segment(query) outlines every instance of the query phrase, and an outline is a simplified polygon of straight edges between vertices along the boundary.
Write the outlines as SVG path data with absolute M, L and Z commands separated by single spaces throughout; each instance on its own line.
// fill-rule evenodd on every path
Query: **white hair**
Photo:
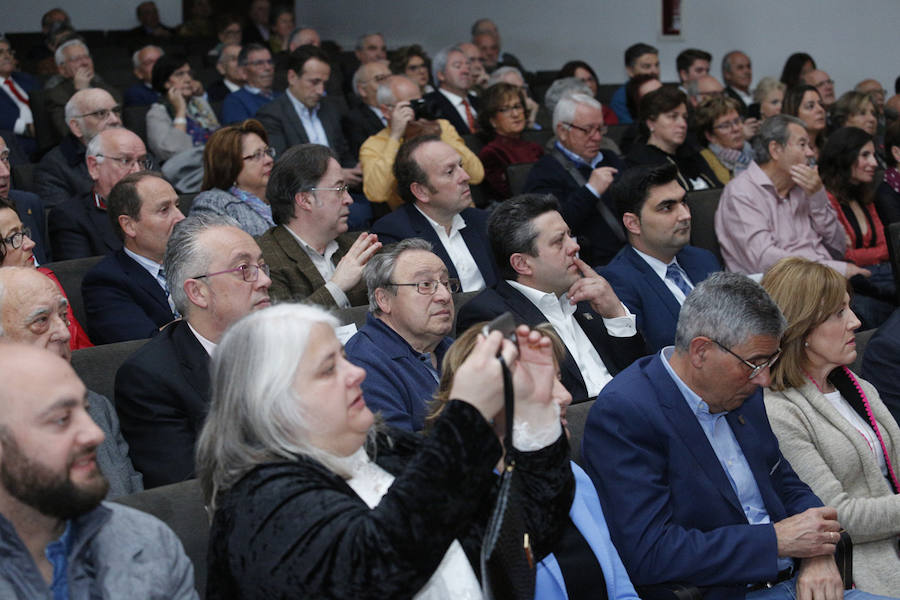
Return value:
M 553 112 L 553 126 L 554 131 L 559 123 L 571 123 L 574 119 L 577 106 L 584 105 L 594 108 L 598 110 L 602 110 L 602 104 L 591 96 L 581 93 L 574 93 L 574 94 L 563 96 L 558 102 Z
M 513 73 L 519 76 L 523 82 L 525 81 L 520 70 L 516 67 L 512 66 L 504 66 L 496 69 L 490 76 L 486 84 L 486 88 L 498 83 L 504 81 L 504 77 L 508 74 Z
M 98 155 L 104 154 L 102 135 L 98 134 L 93 137 L 87 144 L 85 155 L 93 157 L 99 162 L 102 162 L 103 157 Z
M 84 47 L 89 54 L 89 49 L 83 41 L 79 39 L 71 39 L 60 45 L 56 50 L 54 54 L 54 58 L 57 66 L 63 65 L 66 61 L 63 51 L 65 48 L 77 45 Z
M 132 58 L 133 68 L 136 69 L 140 67 L 141 62 L 139 56 L 142 51 L 148 48 L 153 48 L 157 50 L 161 53 L 161 56 L 165 54 L 164 50 L 160 47 L 155 45 L 147 45 L 137 50 L 132 54 Z

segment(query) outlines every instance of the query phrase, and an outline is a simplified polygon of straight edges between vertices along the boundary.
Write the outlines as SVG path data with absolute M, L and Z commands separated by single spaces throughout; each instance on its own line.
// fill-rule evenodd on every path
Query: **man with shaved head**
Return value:
M 836 101 L 835 87 L 834 82 L 828 73 L 822 70 L 816 69 L 803 75 L 803 82 L 816 88 L 821 95 L 823 104 L 827 111 Z
M 388 65 L 388 61 L 382 60 L 367 63 L 360 66 L 355 73 L 352 80 L 352 87 L 359 100 L 359 104 L 351 109 L 342 119 L 342 124 L 346 138 L 353 153 L 358 157 L 360 147 L 367 138 L 377 133 L 387 125 L 386 115 L 380 109 L 376 98 L 378 85 L 392 75 Z

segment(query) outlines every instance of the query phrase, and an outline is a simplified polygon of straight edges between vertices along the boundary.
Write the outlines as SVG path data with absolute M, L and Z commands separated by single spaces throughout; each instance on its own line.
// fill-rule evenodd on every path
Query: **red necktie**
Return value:
M 30 104 L 28 99 L 22 96 L 17 89 L 11 77 L 7 77 L 5 83 L 10 89 L 13 95 L 21 102 L 30 108 Z
M 477 128 L 475 120 L 469 104 L 466 98 L 463 98 L 462 102 L 465 109 L 467 124 L 469 128 L 471 133 L 475 133 L 477 130 Z

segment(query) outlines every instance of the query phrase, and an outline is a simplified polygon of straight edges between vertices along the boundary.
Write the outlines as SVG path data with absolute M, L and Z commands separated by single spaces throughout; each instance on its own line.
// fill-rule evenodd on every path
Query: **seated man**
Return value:
M 478 98 L 470 93 L 473 83 L 471 79 L 468 59 L 458 44 L 441 49 L 432 59 L 432 74 L 438 89 L 425 95 L 426 102 L 437 110 L 439 116 L 452 124 L 460 136 L 477 132 Z
M 404 143 L 400 148 L 393 167 L 398 191 L 406 204 L 379 220 L 372 226 L 372 231 L 384 245 L 408 238 L 421 238 L 430 242 L 434 252 L 445 264 L 451 278 L 459 279 L 464 292 L 474 291 L 493 286 L 497 280 L 496 269 L 488 241 L 487 232 L 488 212 L 471 206 L 470 177 L 463 168 L 460 156 L 451 146 L 443 142 L 436 136 L 420 136 Z
M 680 89 L 686 93 L 686 84 L 690 81 L 698 79 L 709 74 L 710 65 L 712 58 L 711 54 L 705 51 L 694 48 L 688 48 L 679 53 L 676 59 L 676 66 L 678 73 L 681 86 Z
M 353 90 L 358 98 L 359 104 L 351 108 L 345 116 L 342 124 L 346 138 L 354 155 L 358 157 L 360 148 L 366 139 L 384 129 L 388 124 L 387 118 L 378 105 L 377 96 L 377 90 L 381 82 L 387 79 L 391 74 L 387 61 L 375 61 L 361 65 L 354 74 L 352 81 Z
M 276 300 L 305 301 L 326 306 L 345 307 L 364 305 L 367 299 L 361 270 L 381 245 L 375 235 L 364 233 L 359 235 L 347 233 L 347 222 L 351 200 L 342 169 L 331 149 L 322 145 L 306 144 L 293 147 L 280 157 L 271 172 L 267 189 L 267 196 L 276 225 L 259 237 L 258 242 L 270 267 L 272 280 L 271 295 Z
M 363 174 L 363 187 L 366 197 L 372 202 L 387 202 L 392 209 L 400 206 L 403 202 L 398 193 L 393 167 L 399 148 L 404 141 L 422 135 L 439 135 L 441 140 L 454 148 L 461 155 L 463 167 L 470 178 L 470 183 L 475 185 L 481 182 L 484 176 L 483 166 L 478 158 L 468 147 L 450 123 L 444 119 L 433 120 L 417 114 L 410 105 L 410 101 L 421 99 L 420 87 L 404 75 L 395 75 L 378 85 L 377 100 L 381 110 L 388 120 L 388 126 L 365 141 L 360 150 L 360 158 Z
M 34 138 L 34 118 L 31 110 L 29 93 L 38 87 L 36 79 L 29 74 L 17 70 L 17 63 L 14 52 L 9 41 L 0 35 L 0 100 L 0 130 L 9 130 L 15 134 L 17 140 L 27 154 L 32 154 L 37 148 Z
M 751 86 L 753 77 L 751 60 L 745 53 L 739 50 L 734 50 L 724 55 L 722 61 L 722 77 L 726 85 L 725 93 L 739 102 L 741 109 L 741 114 L 746 114 L 747 107 L 755 101 L 752 94 Z
M 124 106 L 132 106 L 151 105 L 159 100 L 159 93 L 152 88 L 152 70 L 156 62 L 164 53 L 162 49 L 154 45 L 147 45 L 134 52 L 132 59 L 134 70 L 134 75 L 139 81 L 124 91 Z
M 502 279 L 493 287 L 481 292 L 462 307 L 457 326 L 460 332 L 478 322 L 490 320 L 510 310 L 519 322 L 532 326 L 548 321 L 566 345 L 567 354 L 560 367 L 562 382 L 572 395 L 574 403 L 582 402 L 597 395 L 615 374 L 645 353 L 644 341 L 637 331 L 634 318 L 620 301 L 609 284 L 577 256 L 579 247 L 560 213 L 557 201 L 550 195 L 526 194 L 504 201 L 489 218 L 488 234 Z
M 647 44 L 638 43 L 627 48 L 624 55 L 625 69 L 629 79 L 640 74 L 649 74 L 654 75 L 658 78 L 660 74 L 658 49 Z M 615 91 L 608 106 L 615 112 L 620 124 L 632 124 L 636 116 L 629 111 L 625 85 L 625 83 Z
M 819 92 L 821 96 L 823 104 L 828 111 L 836 101 L 834 82 L 826 71 L 814 69 L 801 76 L 802 83 L 815 87 Z
M 605 192 L 618 172 L 625 168 L 622 161 L 614 152 L 600 152 L 605 128 L 601 104 L 592 97 L 584 94 L 574 94 L 560 98 L 553 111 L 553 127 L 558 139 L 551 151 L 540 159 L 531 170 L 527 179 L 525 189 L 528 193 L 553 194 L 559 201 L 563 218 L 578 238 L 585 260 L 594 265 L 605 265 L 625 243 L 625 234 Z
M 490 73 L 503 66 L 513 66 L 524 72 L 521 62 L 511 53 L 501 51 L 502 40 L 497 26 L 490 18 L 480 18 L 472 26 L 471 31 L 472 41 L 482 52 L 485 70 Z
M 583 455 L 598 492 L 612 538 L 635 585 L 676 582 L 702 587 L 707 600 L 807 598 L 840 598 L 843 586 L 833 556 L 840 529 L 835 509 L 824 506 L 796 474 L 781 453 L 766 416 L 761 387 L 769 384 L 769 368 L 780 355 L 779 341 L 787 324 L 777 306 L 758 284 L 736 273 L 716 273 L 697 286 L 684 303 L 678 323 L 674 347 L 640 360 L 617 376 L 601 393 L 588 415 L 583 441 Z M 845 593 L 847 598 L 872 598 L 854 589 Z
M 158 10 L 155 2 L 148 0 L 137 5 L 136 10 L 136 16 L 140 24 L 128 32 L 133 36 L 139 38 L 145 37 L 162 38 L 171 38 L 175 33 L 174 29 L 168 27 L 161 23 Z
M 0 346 L 0 428 L 0 540 L 5 558 L 0 563 L 0 597 L 11 598 L 165 597 L 175 599 L 197 599 L 192 565 L 176 535 L 163 523 L 147 513 L 115 503 L 102 503 L 109 485 L 97 464 L 97 451 L 105 437 L 87 412 L 90 400 L 83 385 L 67 362 L 49 351 L 22 345 L 4 344 Z
M 49 232 L 54 260 L 64 260 L 102 255 L 121 248 L 122 242 L 114 231 L 107 214 L 106 200 L 114 185 L 127 174 L 149 168 L 149 162 L 144 144 L 137 135 L 126 129 L 117 127 L 103 131 L 91 140 L 86 151 L 86 162 L 94 187 L 88 192 L 65 201 L 52 210 L 49 215 Z
M 700 103 L 709 98 L 716 96 L 720 96 L 724 94 L 724 88 L 720 82 L 715 78 L 709 75 L 704 75 L 686 82 L 684 87 L 690 104 L 689 110 L 693 111 Z
M 241 122 L 249 118 L 253 118 L 259 109 L 275 99 L 276 95 L 272 88 L 274 80 L 274 64 L 270 50 L 261 44 L 251 43 L 243 46 L 238 55 L 238 65 L 244 72 L 247 81 L 242 88 L 226 96 L 222 108 L 222 124 L 226 125 Z
M 209 382 L 209 357 L 227 327 L 250 312 L 269 306 L 267 266 L 256 243 L 232 218 L 203 215 L 190 216 L 175 227 L 167 245 L 164 268 L 176 308 L 183 317 L 165 328 L 127 360 L 117 372 L 115 382 L 115 402 L 124 436 L 128 440 L 134 465 L 144 476 L 144 486 L 149 488 L 185 480 L 194 476 L 194 445 L 207 412 L 210 397 Z
M 459 281 L 449 277 L 447 268 L 438 256 L 431 252 L 431 243 L 411 237 L 375 255 L 364 268 L 370 308 L 366 323 L 345 345 L 348 360 L 366 370 L 362 388 L 366 403 L 373 412 L 380 412 L 388 424 L 410 431 L 422 431 L 429 402 L 438 386 L 443 355 L 454 341 L 448 335 L 453 332 L 454 316 L 453 292 L 459 289 Z
M 227 95 L 240 89 L 247 81 L 243 70 L 238 64 L 238 57 L 241 51 L 241 45 L 236 43 L 228 43 L 223 46 L 218 56 L 215 68 L 222 77 L 209 85 L 207 89 L 207 96 L 210 103 L 222 103 Z
M 167 241 L 175 224 L 185 217 L 177 207 L 178 196 L 170 184 L 155 172 L 138 172 L 125 177 L 114 186 L 108 198 L 108 215 L 117 235 L 125 243 L 122 248 L 108 255 L 86 273 L 81 286 L 89 336 L 96 345 L 152 337 L 165 325 L 177 317 L 162 266 Z
M 866 347 L 862 362 L 861 376 L 876 386 L 882 400 L 889 409 L 896 420 L 900 423 L 900 308 L 894 312 L 890 318 L 881 325 L 871 339 Z
M 26 267 L 7 267 L 0 270 L 0 346 L 3 342 L 29 345 L 48 350 L 69 362 L 71 358 L 70 341 L 71 334 L 67 318 L 67 301 L 56 284 L 48 277 L 35 269 Z M 97 465 L 109 483 L 107 498 L 111 499 L 143 490 L 142 477 L 134 468 L 129 457 L 129 448 L 122 435 L 118 419 L 112 402 L 104 396 L 87 390 L 88 413 L 104 433 L 104 440 L 96 449 Z M 9 385 L 9 381 L 4 380 L 4 385 Z
M 15 205 L 15 209 L 23 225 L 29 228 L 32 233 L 28 236 L 36 245 L 31 249 L 37 265 L 48 262 L 48 247 L 45 240 L 44 231 L 45 224 L 43 204 L 38 196 L 34 193 L 11 189 L 10 152 L 5 140 L 0 135 L 0 197 L 7 198 Z
M 637 167 L 627 171 L 608 190 L 627 231 L 628 243 L 600 273 L 612 286 L 616 294 L 636 317 L 638 329 L 647 342 L 648 348 L 654 352 L 673 343 L 680 308 L 690 291 L 713 272 L 721 270 L 718 260 L 710 251 L 689 245 L 691 230 L 691 212 L 685 201 L 685 191 L 677 181 L 677 168 L 671 163 L 653 167 Z

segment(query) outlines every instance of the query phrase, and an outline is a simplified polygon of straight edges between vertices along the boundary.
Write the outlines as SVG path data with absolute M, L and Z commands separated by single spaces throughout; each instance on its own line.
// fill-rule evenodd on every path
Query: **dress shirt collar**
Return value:
M 598 152 L 597 156 L 589 163 L 580 156 L 571 151 L 564 146 L 563 146 L 561 142 L 557 140 L 555 144 L 556 148 L 572 161 L 576 163 L 576 165 L 588 167 L 594 169 L 605 159 L 602 151 Z
M 339 246 L 336 240 L 332 240 L 326 245 L 324 253 L 321 254 L 304 240 L 295 232 L 285 225 L 284 227 L 300 245 L 302 249 L 306 252 L 315 263 L 318 260 L 323 260 L 331 262 L 331 258 L 338 249 Z
M 677 261 L 677 258 L 673 258 L 669 263 L 664 263 L 660 260 L 637 249 L 632 246 L 632 248 L 651 268 L 661 279 L 665 280 L 666 278 L 668 265 L 674 263 L 682 272 L 684 270 Z
M 789 200 L 791 191 L 793 190 L 793 186 L 788 192 L 787 196 L 782 197 L 778 194 L 774 183 L 771 179 L 754 160 L 750 164 L 746 170 L 747 176 L 750 181 L 761 187 L 768 189 L 777 197 L 779 201 L 785 201 Z
M 452 218 L 450 231 L 448 234 L 445 227 L 431 218 L 414 203 L 414 208 L 424 217 L 437 233 L 442 233 L 448 237 L 452 237 L 456 233 L 466 227 L 466 223 L 463 217 L 458 213 Z
M 687 404 L 692 412 L 701 423 L 705 421 L 713 420 L 718 417 L 727 415 L 727 411 L 723 411 L 715 414 L 710 413 L 708 404 L 698 395 L 681 379 L 670 365 L 669 360 L 674 352 L 674 346 L 667 346 L 660 351 L 660 356 L 663 366 L 678 388 Z
M 223 78 L 223 82 L 225 86 L 229 91 L 233 92 L 241 89 L 241 85 L 230 81 L 229 79 Z
M 318 103 L 314 108 L 310 109 L 293 95 L 293 94 L 289 88 L 286 93 L 298 114 L 310 120 L 316 118 L 320 105 Z
M 206 338 L 202 335 L 187 321 L 185 321 L 187 324 L 192 334 L 193 334 L 210 357 L 213 353 L 217 346 L 217 344 Z
M 552 311 L 561 311 L 562 315 L 567 318 L 572 316 L 576 311 L 577 305 L 571 304 L 565 294 L 559 296 L 549 292 L 544 292 L 512 280 L 505 280 L 508 284 L 521 293 L 530 301 L 538 307 L 544 312 L 548 309 Z
M 158 274 L 161 268 L 160 264 L 148 258 L 138 254 L 127 248 L 123 247 L 124 252 L 148 272 L 154 279 L 158 279 Z
M 458 95 L 443 88 L 439 88 L 440 93 L 441 93 L 451 102 L 454 107 L 459 107 L 465 99 L 469 103 L 471 108 L 471 102 L 469 102 L 469 98 Z

